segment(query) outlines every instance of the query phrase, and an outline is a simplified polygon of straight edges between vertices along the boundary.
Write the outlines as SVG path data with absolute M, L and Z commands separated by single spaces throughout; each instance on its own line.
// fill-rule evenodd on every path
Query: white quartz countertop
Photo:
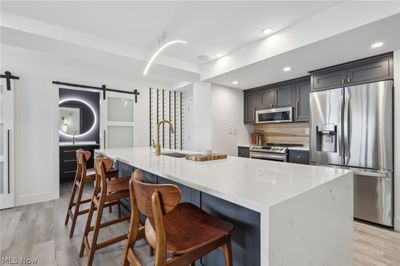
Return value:
M 99 153 L 154 174 L 237 204 L 256 211 L 262 211 L 276 204 L 296 196 L 330 181 L 347 173 L 347 170 L 336 168 L 286 163 L 263 160 L 256 160 L 231 156 L 226 159 L 212 161 L 200 162 L 166 156 L 155 156 L 154 150 L 149 147 L 141 147 L 137 148 L 127 148 L 105 149 L 95 150 Z M 175 150 L 162 150 L 163 153 Z
M 94 141 L 79 141 L 74 143 L 72 142 L 59 142 L 59 146 L 89 146 L 100 145 Z
M 248 144 L 240 144 L 236 146 L 240 147 L 249 147 L 252 145 Z
M 305 151 L 309 151 L 310 150 L 309 147 L 288 147 L 289 150 L 294 150 Z

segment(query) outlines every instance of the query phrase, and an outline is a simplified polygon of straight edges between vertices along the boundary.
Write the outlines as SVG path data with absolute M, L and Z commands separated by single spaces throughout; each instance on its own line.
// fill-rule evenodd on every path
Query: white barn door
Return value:
M 106 92 L 106 99 L 101 98 L 101 144 L 101 148 L 118 148 L 133 147 L 134 143 L 134 95 L 114 92 Z
M 14 91 L 14 80 L 10 80 L 11 86 L 11 90 L 7 90 L 6 79 L 1 78 L 0 87 L 0 209 L 10 208 L 15 206 L 14 166 Z

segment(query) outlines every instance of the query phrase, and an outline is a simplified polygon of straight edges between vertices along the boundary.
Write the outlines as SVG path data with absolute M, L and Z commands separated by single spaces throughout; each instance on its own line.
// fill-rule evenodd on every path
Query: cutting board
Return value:
M 188 155 L 184 158 L 188 160 L 199 161 L 209 161 L 214 160 L 225 159 L 227 158 L 227 154 L 221 154 L 215 153 L 217 154 L 203 155 Z

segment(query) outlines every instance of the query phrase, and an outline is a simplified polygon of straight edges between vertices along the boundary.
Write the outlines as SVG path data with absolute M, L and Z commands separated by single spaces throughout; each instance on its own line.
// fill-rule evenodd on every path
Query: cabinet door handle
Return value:
M 104 143 L 103 148 L 106 149 L 106 130 L 102 131 L 104 132 L 103 137 L 103 145 Z
M 347 83 L 350 83 L 351 82 L 351 78 L 347 78 Z
M 62 152 L 67 153 L 77 152 L 75 151 L 77 150 L 65 150 Z
M 295 118 L 298 119 L 298 109 L 299 101 L 296 101 L 295 110 Z
M 255 107 L 253 107 L 253 122 L 255 119 Z
M 345 79 L 343 79 L 341 80 L 342 84 L 345 84 Z
M 7 186 L 7 194 L 10 194 L 10 130 L 7 130 L 7 175 L 8 181 Z

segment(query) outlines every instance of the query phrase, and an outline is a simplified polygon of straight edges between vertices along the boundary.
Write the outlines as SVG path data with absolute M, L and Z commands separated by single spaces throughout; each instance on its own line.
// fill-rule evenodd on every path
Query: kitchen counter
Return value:
M 310 150 L 309 147 L 288 147 L 288 150 L 294 150 L 305 151 L 309 151 Z
M 250 144 L 240 144 L 242 145 L 237 145 L 237 147 L 248 147 L 248 148 L 252 145 Z
M 353 193 L 352 172 L 343 169 L 315 166 L 292 164 L 261 160 L 252 160 L 231 156 L 226 159 L 206 162 L 197 162 L 184 159 L 166 156 L 156 156 L 150 147 L 136 148 L 102 149 L 95 151 L 118 161 L 179 184 L 256 212 L 260 214 L 261 265 L 305 265 L 311 262 L 315 265 L 352 265 L 352 228 L 353 212 L 352 203 Z M 162 150 L 165 152 L 174 150 Z
M 80 142 L 75 142 L 75 144 L 72 142 L 60 142 L 59 145 L 61 147 L 79 146 L 98 146 L 99 144 L 93 141 L 94 142 L 90 141 L 82 141 Z

